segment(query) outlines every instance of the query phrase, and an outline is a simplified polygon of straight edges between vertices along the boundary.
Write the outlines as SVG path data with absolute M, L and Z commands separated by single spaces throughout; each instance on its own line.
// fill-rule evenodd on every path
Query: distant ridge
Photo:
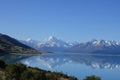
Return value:
M 70 52 L 85 53 L 99 53 L 110 54 L 114 54 L 112 53 L 116 54 L 120 54 L 120 42 L 112 41 L 102 40 L 98 40 L 94 39 L 90 41 L 82 43 L 78 42 L 73 42 L 69 43 L 60 39 L 58 39 L 55 37 L 50 37 L 44 41 L 36 41 L 31 39 L 28 41 L 29 40 L 23 41 L 21 41 L 21 42 L 34 48 L 40 50 L 42 50 L 54 52 L 58 51 L 61 52 Z
M 76 45 L 75 45 L 68 49 L 69 52 L 74 52 L 87 53 L 96 53 L 109 54 L 120 54 L 120 43 L 115 41 L 111 41 L 101 40 L 92 40 L 84 43 L 80 43 Z
M 36 41 L 32 39 L 28 40 L 29 39 L 25 40 L 22 40 L 21 42 L 34 48 L 38 50 L 48 51 L 52 52 L 57 51 L 63 51 L 69 47 L 71 47 L 72 44 L 64 41 L 55 37 L 51 36 L 48 38 L 44 40 L 46 41 Z

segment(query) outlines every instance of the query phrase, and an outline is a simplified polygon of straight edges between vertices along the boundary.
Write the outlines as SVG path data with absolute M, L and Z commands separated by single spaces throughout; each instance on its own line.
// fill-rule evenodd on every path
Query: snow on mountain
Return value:
M 66 42 L 51 36 L 49 38 L 42 42 L 37 45 L 40 47 L 69 47 L 69 44 Z
M 68 43 L 60 39 L 55 38 L 57 37 L 50 36 L 49 38 L 44 41 L 40 43 L 38 43 L 38 45 L 36 46 L 38 46 L 40 50 L 53 51 L 63 51 L 67 48 L 71 47 L 70 43 Z
M 67 48 L 69 48 L 74 44 L 66 42 L 60 39 L 55 38 L 57 37 L 50 36 L 49 38 L 43 41 L 42 42 L 33 40 L 30 38 L 28 38 L 28 39 L 24 41 L 22 40 L 21 42 L 34 48 L 39 50 L 50 51 L 62 51 L 66 49 Z
M 36 49 L 38 49 L 37 44 L 41 42 L 39 41 L 34 40 L 31 38 L 29 38 L 25 40 L 20 40 L 20 42 L 22 42 L 24 44 Z
M 93 40 L 83 43 L 78 44 L 73 46 L 69 49 L 67 50 L 70 52 L 77 52 L 90 53 L 111 53 L 115 52 L 116 53 L 120 53 L 120 43 L 118 42 L 113 41 L 99 40 Z
M 86 43 L 90 43 L 94 46 L 120 46 L 120 43 L 115 41 L 111 41 L 101 40 L 93 40 L 89 42 Z
M 52 52 L 57 51 L 61 51 L 76 52 L 91 53 L 101 53 L 99 52 L 111 53 L 113 52 L 120 53 L 120 42 L 112 41 L 100 40 L 96 40 L 94 39 L 90 41 L 84 43 L 74 42 L 72 43 L 66 42 L 62 40 L 52 36 L 50 36 L 50 37 L 43 41 L 37 41 L 30 38 L 28 38 L 28 39 L 24 41 L 22 40 L 21 42 L 29 46 L 39 50 L 49 51 Z

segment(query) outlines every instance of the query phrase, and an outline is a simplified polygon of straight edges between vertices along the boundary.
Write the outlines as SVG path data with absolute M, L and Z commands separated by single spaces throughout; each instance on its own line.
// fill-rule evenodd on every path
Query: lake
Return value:
M 61 72 L 62 72 L 71 76 L 75 76 L 76 77 L 80 80 L 81 80 L 87 76 L 94 75 L 101 77 L 102 80 L 120 80 L 120 55 L 104 55 L 100 54 L 96 55 L 87 54 L 77 53 L 55 53 L 53 54 L 44 54 L 36 56 L 34 56 L 27 58 L 21 60 L 21 62 L 27 65 L 28 66 L 40 68 L 46 70 Z

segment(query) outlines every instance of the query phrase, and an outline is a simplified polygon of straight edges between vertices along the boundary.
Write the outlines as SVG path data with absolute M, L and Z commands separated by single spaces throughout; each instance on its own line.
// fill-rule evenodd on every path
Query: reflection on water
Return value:
M 34 56 L 26 59 L 21 60 L 21 62 L 29 66 L 41 68 L 46 70 L 57 71 L 61 72 L 74 76 L 79 77 L 77 78 L 81 79 L 88 75 L 94 75 L 92 74 L 102 77 L 102 80 L 113 80 L 117 79 L 116 80 L 120 79 L 119 75 L 120 73 L 120 56 L 106 55 L 107 56 L 99 55 L 83 55 L 79 53 L 66 53 L 68 54 L 64 53 L 65 54 L 61 53 L 56 53 L 58 54 L 47 54 L 38 56 Z
M 10 63 L 18 62 L 23 59 L 30 57 L 28 56 L 21 55 L 11 54 L 6 54 L 8 55 L 0 56 L 0 59 L 4 60 L 5 62 Z

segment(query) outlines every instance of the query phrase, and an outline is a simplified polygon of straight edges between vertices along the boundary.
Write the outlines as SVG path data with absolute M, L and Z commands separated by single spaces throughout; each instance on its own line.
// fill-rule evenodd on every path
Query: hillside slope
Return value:
M 26 46 L 26 45 L 21 43 L 17 40 L 9 36 L 4 34 L 0 34 L 0 51 L 1 55 L 3 53 L 41 53 L 41 52 L 34 49 L 28 46 Z
M 36 68 L 27 67 L 24 65 L 20 63 L 11 64 L 7 64 L 1 60 L 0 61 L 0 80 L 79 80 L 77 78 L 68 76 L 64 74 L 56 72 L 52 72 L 43 70 Z

